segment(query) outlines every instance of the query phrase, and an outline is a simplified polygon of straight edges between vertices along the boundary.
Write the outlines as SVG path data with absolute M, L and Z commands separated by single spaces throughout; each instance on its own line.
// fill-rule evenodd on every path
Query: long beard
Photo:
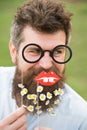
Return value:
M 64 83 L 65 77 L 64 72 L 62 73 L 58 72 L 60 71 L 55 68 L 52 68 L 48 70 L 43 70 L 45 69 L 41 68 L 36 69 L 34 68 L 27 70 L 27 73 L 26 74 L 21 71 L 20 70 L 17 66 L 15 73 L 13 81 L 13 87 L 12 96 L 16 101 L 17 106 L 20 107 L 22 105 L 26 106 L 26 107 L 30 106 L 34 106 L 33 114 L 34 113 L 38 112 L 37 111 L 37 107 L 38 105 L 41 109 L 41 111 L 45 111 L 43 112 L 48 111 L 46 110 L 55 106 L 54 103 L 54 102 L 58 100 L 59 96 L 60 95 L 56 95 L 56 96 L 53 94 L 55 90 L 58 90 L 59 88 L 63 89 L 64 87 Z M 43 88 L 43 94 L 46 95 L 47 93 L 48 92 L 52 94 L 52 97 L 49 101 L 47 98 L 43 101 L 41 101 L 39 97 L 41 95 L 38 93 L 37 92 L 38 83 L 35 80 L 35 78 L 38 74 L 42 72 L 43 71 L 49 72 L 51 71 L 55 72 L 58 76 L 60 76 L 61 79 L 58 82 L 51 86 L 42 86 Z M 28 91 L 28 94 L 33 94 L 37 95 L 37 103 L 34 103 L 34 100 L 31 100 L 27 99 L 27 95 L 26 94 L 23 96 L 21 96 L 21 88 L 18 87 L 18 84 L 21 84 L 22 82 L 23 84 Z

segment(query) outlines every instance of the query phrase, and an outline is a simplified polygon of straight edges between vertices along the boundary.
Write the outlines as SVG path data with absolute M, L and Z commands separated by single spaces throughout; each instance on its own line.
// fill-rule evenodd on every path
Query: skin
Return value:
M 0 121 L 0 130 L 27 130 L 26 116 L 27 111 L 26 110 L 26 109 L 22 107 L 20 108 L 13 113 L 8 116 L 4 119 Z
M 24 40 L 20 45 L 18 53 L 17 53 L 15 48 L 12 42 L 13 41 L 10 41 L 9 48 L 10 48 L 10 52 L 12 59 L 13 63 L 17 64 L 16 63 L 16 58 L 18 58 L 18 65 L 20 69 L 21 70 L 25 73 L 26 73 L 28 69 L 32 69 L 34 66 L 35 68 L 42 67 L 44 69 L 48 69 L 52 67 L 53 66 L 54 66 L 59 69 L 60 69 L 61 73 L 64 69 L 64 64 L 58 64 L 55 62 L 53 60 L 49 55 L 49 52 L 45 52 L 44 57 L 39 60 L 38 62 L 33 64 L 25 62 L 24 59 L 23 60 L 21 53 L 22 55 L 22 50 L 24 46 L 30 43 L 34 43 L 38 45 L 43 49 L 46 50 L 50 50 L 54 48 L 55 46 L 60 45 L 65 45 L 66 40 L 66 36 L 64 31 L 59 31 L 53 34 L 46 34 L 38 32 L 30 27 L 28 26 L 24 29 L 23 33 L 24 37 Z
M 36 63 L 30 64 L 24 61 L 21 54 L 22 52 L 23 47 L 28 44 L 30 43 L 34 43 L 38 45 L 43 49 L 46 50 L 50 50 L 54 48 L 55 46 L 60 45 L 65 45 L 66 37 L 65 32 L 63 31 L 59 31 L 52 34 L 47 34 L 41 33 L 33 29 L 29 26 L 25 26 L 27 27 L 23 30 L 24 40 L 20 45 L 19 50 L 17 53 L 16 50 L 14 46 L 12 41 L 10 41 L 9 45 L 11 57 L 14 64 L 16 64 L 17 58 L 18 60 L 18 65 L 21 71 L 23 71 L 23 73 L 27 73 L 28 68 L 29 69 L 41 67 L 46 70 L 46 69 L 50 69 L 53 66 L 57 68 L 62 72 L 63 72 L 64 68 L 64 64 L 58 64 L 55 62 L 53 60 L 49 55 L 49 52 L 45 52 L 44 57 L 39 61 Z M 0 130 L 27 130 L 26 114 L 26 110 L 22 107 L 18 109 L 18 110 L 11 114 L 7 117 L 1 121 L 0 122 Z M 35 130 L 51 130 L 53 129 L 42 127 L 43 126 L 35 128 Z
M 35 130 L 53 130 L 50 128 L 40 127 L 36 127 Z

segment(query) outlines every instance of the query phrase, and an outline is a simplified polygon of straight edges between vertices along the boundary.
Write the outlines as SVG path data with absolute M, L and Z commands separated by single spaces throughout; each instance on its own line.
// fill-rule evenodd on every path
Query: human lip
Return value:
M 42 85 L 46 86 L 50 86 L 54 84 L 60 80 L 60 77 L 53 72 L 52 71 L 47 73 L 47 72 L 44 71 L 42 72 L 37 76 L 35 78 L 36 81 Z

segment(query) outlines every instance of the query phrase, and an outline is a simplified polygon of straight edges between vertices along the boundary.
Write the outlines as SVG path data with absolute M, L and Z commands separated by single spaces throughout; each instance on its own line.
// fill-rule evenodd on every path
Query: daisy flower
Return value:
M 27 99 L 32 99 L 31 96 L 31 94 L 27 94 Z
M 34 110 L 34 106 L 31 105 L 26 108 L 31 112 L 35 111 Z
M 40 97 L 39 97 L 41 101 L 45 101 L 46 97 L 45 94 L 40 94 Z
M 52 112 L 53 110 L 52 106 L 51 108 L 50 106 L 47 110 L 47 111 Z
M 52 94 L 49 92 L 47 92 L 47 98 L 50 99 L 52 98 Z
M 59 95 L 57 88 L 54 92 L 53 90 L 54 95 L 57 96 Z
M 36 94 L 31 94 L 31 98 L 35 100 L 36 100 L 37 96 Z
M 21 91 L 21 95 L 23 96 L 27 94 L 28 93 L 28 89 L 27 88 L 23 88 Z
M 33 100 L 33 104 L 37 105 L 36 104 L 38 103 L 37 100 Z
M 24 85 L 22 84 L 18 84 L 19 89 L 20 88 L 24 88 Z
M 42 110 L 38 110 L 37 113 L 38 115 L 42 113 Z
M 60 102 L 59 101 L 58 99 L 54 101 L 55 106 L 56 105 Z
M 41 109 L 41 106 L 36 106 L 35 110 L 36 108 L 37 110 Z
M 37 92 L 42 92 L 43 91 L 43 87 L 42 86 L 38 86 L 37 88 Z
M 45 104 L 46 105 L 48 105 L 50 102 L 48 99 Z
M 64 92 L 60 87 L 58 90 L 58 94 L 61 95 L 65 94 L 64 93 Z

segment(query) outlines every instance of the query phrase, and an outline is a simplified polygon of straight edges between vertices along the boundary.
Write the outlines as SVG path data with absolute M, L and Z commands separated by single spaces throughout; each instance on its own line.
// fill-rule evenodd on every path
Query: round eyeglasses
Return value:
M 35 63 L 39 61 L 44 55 L 45 52 L 49 52 L 49 54 L 56 63 L 63 64 L 67 63 L 71 58 L 72 56 L 72 51 L 70 47 L 66 45 L 59 45 L 54 48 L 51 50 L 44 50 L 38 45 L 34 43 L 29 43 L 31 44 L 27 44 L 23 49 L 22 52 L 22 56 L 25 61 L 29 63 Z

